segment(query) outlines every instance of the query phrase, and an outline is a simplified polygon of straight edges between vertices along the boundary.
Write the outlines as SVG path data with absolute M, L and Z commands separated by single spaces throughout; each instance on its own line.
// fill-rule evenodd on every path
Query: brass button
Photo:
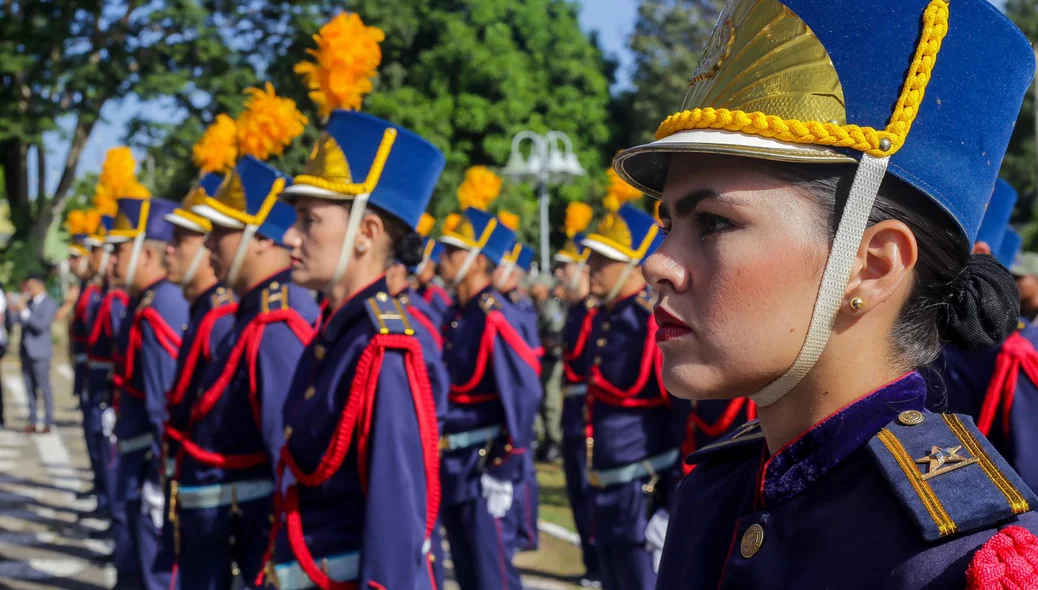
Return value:
M 597 365 L 595 366 L 601 365 L 602 359 L 600 356 L 596 356 L 593 361 L 594 365 Z
M 291 427 L 292 426 L 286 426 L 284 430 L 284 439 L 287 443 L 293 431 Z
M 316 390 L 313 386 L 309 386 L 306 390 L 304 394 L 304 399 L 308 400 L 313 398 L 316 394 Z
M 385 292 L 381 292 L 376 295 L 376 299 L 381 302 L 385 302 L 388 301 L 388 296 Z
M 907 410 L 902 412 L 898 416 L 898 420 L 902 425 L 911 426 L 920 424 L 925 420 L 922 412 L 915 410 Z
M 398 299 L 402 304 L 407 305 L 409 304 L 409 300 L 407 296 L 405 295 L 400 295 Z
M 608 331 L 610 328 L 610 324 L 607 320 L 607 322 L 603 322 L 602 326 L 602 330 L 604 331 Z
M 450 323 L 451 328 L 457 328 L 458 326 L 458 321 L 455 320 Z
M 602 337 L 597 340 L 597 346 L 602 347 L 604 347 L 607 343 L 607 339 L 603 337 Z
M 274 281 L 270 284 L 269 288 L 272 290 L 277 290 L 280 288 L 280 284 L 276 281 Z
M 744 559 L 748 559 L 754 556 L 762 546 L 764 538 L 764 528 L 759 524 L 752 524 L 747 528 L 742 537 L 740 545 L 740 553 Z
M 314 355 L 317 360 L 323 360 L 325 352 L 325 348 L 321 345 L 316 345 L 314 351 Z

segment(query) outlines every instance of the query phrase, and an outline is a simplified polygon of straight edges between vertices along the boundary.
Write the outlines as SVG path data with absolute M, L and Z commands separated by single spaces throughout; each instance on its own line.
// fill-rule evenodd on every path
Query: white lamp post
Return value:
M 538 183 L 540 222 L 540 270 L 545 273 L 550 267 L 549 236 L 549 185 L 565 184 L 574 178 L 586 175 L 573 150 L 572 140 L 564 133 L 557 131 L 548 131 L 544 136 L 531 131 L 521 131 L 513 138 L 510 156 L 501 173 L 519 182 L 533 180 Z M 523 140 L 531 140 L 533 149 L 527 159 L 520 150 Z

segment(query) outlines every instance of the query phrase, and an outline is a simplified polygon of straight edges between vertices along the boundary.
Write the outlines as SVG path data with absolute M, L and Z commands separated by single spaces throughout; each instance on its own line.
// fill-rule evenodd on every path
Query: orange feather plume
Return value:
M 428 237 L 432 230 L 435 224 L 435 218 L 431 215 L 427 213 L 423 213 L 417 226 L 417 233 L 423 237 Z
M 588 227 L 593 217 L 593 211 L 591 206 L 582 202 L 571 202 L 567 205 L 565 223 L 564 227 L 567 237 L 571 238 Z
M 459 187 L 457 193 L 459 204 L 463 210 L 470 207 L 485 211 L 499 197 L 502 186 L 502 179 L 485 166 L 473 166 L 466 171 L 464 180 Z
M 255 88 L 246 89 L 245 93 L 249 96 L 245 104 L 245 110 L 237 119 L 237 132 L 238 148 L 241 154 L 248 154 L 264 161 L 273 155 L 280 156 L 288 145 L 297 137 L 303 133 L 308 120 L 298 109 L 293 100 L 277 96 L 272 84 L 268 82 L 263 89 Z
M 356 13 L 342 13 L 323 26 L 313 38 L 317 48 L 308 50 L 315 62 L 301 61 L 294 66 L 294 71 L 303 77 L 309 88 L 309 96 L 318 108 L 322 117 L 326 117 L 336 109 L 355 110 L 360 109 L 364 96 L 373 91 L 373 82 L 382 59 L 380 44 L 385 38 L 384 32 L 376 27 L 366 26 Z
M 194 163 L 198 166 L 202 173 L 221 173 L 233 167 L 237 159 L 238 152 L 236 123 L 233 118 L 225 114 L 219 114 L 215 120 L 204 132 L 201 138 L 192 148 L 192 155 Z
M 498 213 L 498 218 L 502 225 L 513 231 L 518 230 L 520 223 L 520 217 L 516 214 L 506 210 L 503 210 Z

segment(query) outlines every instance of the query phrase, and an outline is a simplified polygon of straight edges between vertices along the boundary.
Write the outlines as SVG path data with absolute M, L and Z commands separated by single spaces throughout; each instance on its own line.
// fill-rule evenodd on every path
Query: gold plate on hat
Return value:
M 902 412 L 898 416 L 898 420 L 902 425 L 911 426 L 921 424 L 924 420 L 924 415 L 919 410 L 907 410 Z
M 764 536 L 764 530 L 761 525 L 756 523 L 749 526 L 743 534 L 740 544 L 740 553 L 744 559 L 749 559 L 757 553 L 763 544 Z

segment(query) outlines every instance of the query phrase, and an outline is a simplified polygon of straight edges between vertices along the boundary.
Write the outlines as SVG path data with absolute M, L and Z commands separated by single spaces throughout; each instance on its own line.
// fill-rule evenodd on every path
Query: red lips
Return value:
M 691 333 L 691 328 L 686 324 L 661 307 L 656 307 L 654 311 L 654 315 L 658 328 L 656 335 L 656 339 L 657 343 L 661 343 L 681 337 Z

